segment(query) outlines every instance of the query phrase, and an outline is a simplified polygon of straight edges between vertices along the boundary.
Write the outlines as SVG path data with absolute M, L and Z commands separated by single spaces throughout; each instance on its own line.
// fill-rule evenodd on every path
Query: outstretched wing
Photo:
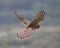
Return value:
M 38 13 L 30 24 L 31 25 L 36 25 L 37 24 L 44 19 L 45 12 L 43 11 L 42 11 Z
M 14 13 L 15 15 L 19 20 L 20 21 L 26 25 L 28 26 L 30 23 L 30 21 L 26 19 L 21 16 L 19 16 L 16 12 L 15 10 Z
M 23 39 L 29 37 L 32 33 L 33 29 L 31 28 L 27 28 L 23 31 L 25 32 L 19 32 L 17 36 L 18 38 Z

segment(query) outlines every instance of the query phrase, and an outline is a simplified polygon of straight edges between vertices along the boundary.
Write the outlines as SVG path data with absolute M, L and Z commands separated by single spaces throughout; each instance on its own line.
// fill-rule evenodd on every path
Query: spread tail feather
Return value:
M 18 38 L 23 39 L 29 37 L 32 33 L 33 29 L 31 28 L 27 28 L 23 31 L 25 32 L 19 32 L 17 36 Z

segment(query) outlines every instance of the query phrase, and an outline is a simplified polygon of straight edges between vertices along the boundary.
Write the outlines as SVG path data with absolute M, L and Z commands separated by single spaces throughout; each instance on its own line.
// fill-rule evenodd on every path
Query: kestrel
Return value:
M 14 13 L 18 20 L 22 22 L 22 23 L 26 25 L 26 29 L 22 32 L 19 32 L 17 35 L 18 38 L 23 39 L 29 37 L 32 33 L 32 31 L 37 29 L 40 28 L 39 22 L 43 20 L 44 20 L 45 11 L 43 10 L 41 11 L 36 15 L 32 21 L 31 23 L 29 20 L 28 20 L 19 15 L 18 15 L 16 11 L 14 11 Z

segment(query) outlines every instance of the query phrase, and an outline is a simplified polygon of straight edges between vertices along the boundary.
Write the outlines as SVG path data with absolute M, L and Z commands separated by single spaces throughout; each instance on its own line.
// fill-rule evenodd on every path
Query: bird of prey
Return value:
M 32 31 L 37 29 L 40 28 L 39 22 L 43 20 L 44 20 L 45 11 L 43 10 L 41 10 L 34 18 L 31 22 L 28 20 L 19 15 L 18 14 L 15 10 L 14 13 L 18 20 L 22 22 L 22 23 L 26 25 L 26 29 L 22 32 L 19 32 L 17 35 L 18 38 L 23 39 L 29 37 L 32 33 Z

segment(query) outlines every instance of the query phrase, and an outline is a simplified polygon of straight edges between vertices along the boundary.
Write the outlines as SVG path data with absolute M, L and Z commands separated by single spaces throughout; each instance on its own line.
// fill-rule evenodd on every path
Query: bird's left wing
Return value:
M 17 36 L 18 38 L 23 39 L 29 37 L 32 33 L 33 29 L 31 28 L 26 28 L 23 32 L 19 32 Z
M 17 17 L 19 21 L 20 21 L 26 25 L 28 26 L 30 23 L 30 21 L 17 14 L 15 10 L 14 13 L 16 17 Z

